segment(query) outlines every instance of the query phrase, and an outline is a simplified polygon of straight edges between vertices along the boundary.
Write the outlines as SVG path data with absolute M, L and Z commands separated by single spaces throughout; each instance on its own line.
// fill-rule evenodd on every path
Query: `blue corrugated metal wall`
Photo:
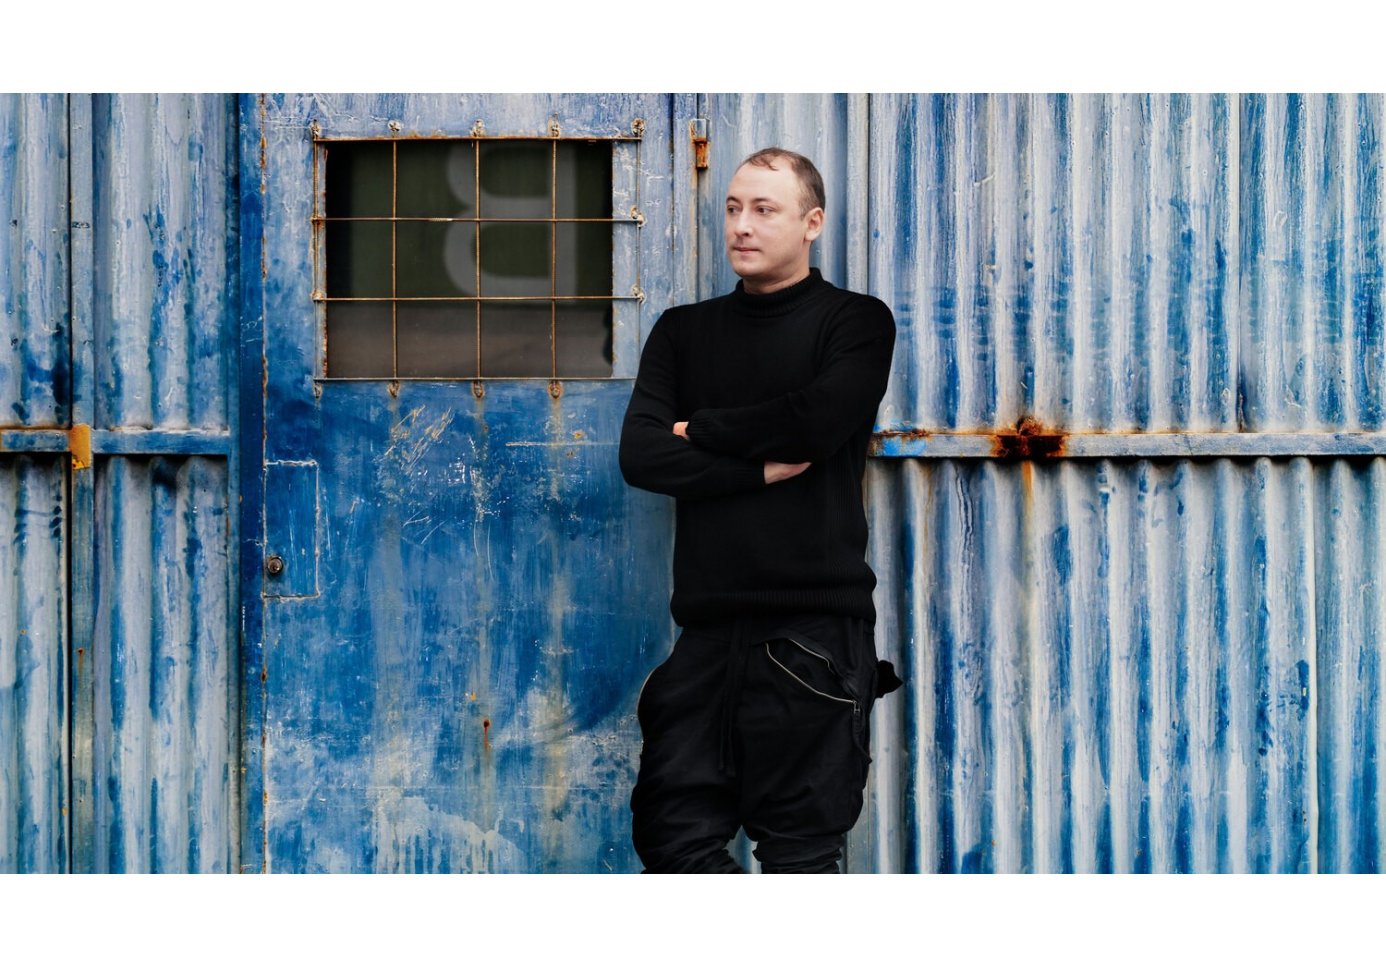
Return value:
M 0 797 L 0 870 L 230 871 L 236 859 L 237 716 L 233 500 L 236 459 L 229 444 L 235 387 L 236 149 L 233 100 L 219 96 L 20 97 L 1 100 L 5 232 L 0 235 L 0 281 L 6 306 L 2 333 L 16 353 L 0 360 L 4 434 L 0 457 L 0 523 L 12 537 L 0 550 L 0 720 L 6 754 Z
M 878 707 L 868 813 L 851 839 L 851 867 L 861 870 L 1378 870 L 1382 865 L 1382 573 L 1383 427 L 1381 96 L 712 96 L 698 99 L 712 136 L 711 169 L 698 179 L 698 211 L 674 218 L 675 271 L 706 296 L 731 285 L 720 242 L 720 195 L 736 159 L 772 141 L 813 154 L 828 180 L 830 227 L 818 250 L 827 277 L 886 298 L 900 325 L 895 374 L 880 416 L 881 455 L 868 469 L 882 651 L 909 673 L 910 684 Z M 237 185 L 237 112 L 230 97 L 0 97 L 0 336 L 14 348 L 0 366 L 0 870 L 227 870 L 238 861 L 240 678 L 236 625 L 237 448 L 236 399 L 239 227 L 254 186 Z M 1032 447 L 1013 431 L 1024 418 L 1045 461 L 989 460 Z
M 61 427 L 67 421 L 70 372 L 68 364 L 67 125 L 65 98 L 0 95 L 0 305 L 0 491 L 0 721 L 0 872 L 64 870 L 68 839 L 64 816 L 68 801 L 67 604 L 65 599 L 67 490 L 64 462 L 52 455 L 18 455 L 14 430 Z
M 1380 785 L 1380 525 L 1382 349 L 1381 96 L 869 96 L 833 101 L 845 118 L 868 116 L 869 140 L 822 159 L 830 197 L 848 201 L 821 263 L 894 305 L 900 329 L 894 377 L 880 416 L 882 456 L 868 471 L 882 650 L 910 671 L 908 689 L 879 706 L 870 811 L 852 838 L 854 868 L 866 870 L 1376 870 L 1382 865 Z M 811 153 L 824 147 L 816 131 L 773 122 L 750 131 L 725 121 L 713 131 L 732 160 L 771 140 Z M 760 98 L 717 98 L 709 117 L 778 117 Z M 869 171 L 868 233 L 859 232 L 851 211 L 861 170 Z M 1034 448 L 1052 463 L 975 460 Z M 713 177 L 701 213 L 714 226 L 720 209 Z

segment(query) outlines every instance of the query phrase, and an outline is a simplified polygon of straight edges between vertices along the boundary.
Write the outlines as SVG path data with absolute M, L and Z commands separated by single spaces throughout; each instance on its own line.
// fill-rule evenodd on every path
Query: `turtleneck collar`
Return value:
M 822 286 L 826 285 L 817 267 L 811 267 L 806 278 L 788 287 L 766 294 L 753 294 L 746 291 L 743 282 L 739 280 L 731 295 L 731 304 L 736 311 L 745 315 L 763 317 L 778 316 L 790 312 Z

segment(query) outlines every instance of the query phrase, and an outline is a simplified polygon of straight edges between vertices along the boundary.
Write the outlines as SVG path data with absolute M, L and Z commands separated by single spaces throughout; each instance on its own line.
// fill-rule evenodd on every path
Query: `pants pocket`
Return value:
M 842 704 L 851 708 L 855 715 L 859 711 L 860 705 L 857 697 L 831 659 L 823 652 L 792 638 L 777 638 L 766 642 L 764 647 L 771 663 L 802 688 L 824 700 Z

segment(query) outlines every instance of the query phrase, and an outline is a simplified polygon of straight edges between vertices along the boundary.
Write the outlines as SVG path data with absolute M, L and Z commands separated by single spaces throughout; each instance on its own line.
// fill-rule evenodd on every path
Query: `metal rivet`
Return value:
M 271 555 L 266 559 L 265 566 L 266 573 L 272 576 L 277 576 L 283 572 L 285 564 L 281 556 L 275 555 Z
M 549 393 L 552 398 L 557 399 L 561 397 L 563 393 L 563 385 L 561 381 L 557 380 L 551 380 L 549 383 Z
M 561 137 L 561 128 L 559 123 L 556 118 L 549 121 L 548 130 L 549 137 L 556 138 Z
M 399 133 L 402 129 L 402 125 L 400 121 L 396 120 L 390 120 L 388 123 L 389 130 L 393 133 Z
M 643 137 L 645 130 L 645 119 L 637 117 L 632 121 L 632 131 L 634 136 L 638 138 Z
M 484 137 L 486 133 L 485 127 L 482 119 L 477 119 L 471 129 L 471 137 L 476 138 Z
M 485 385 L 481 380 L 472 381 L 472 394 L 477 400 L 484 398 L 485 394 Z

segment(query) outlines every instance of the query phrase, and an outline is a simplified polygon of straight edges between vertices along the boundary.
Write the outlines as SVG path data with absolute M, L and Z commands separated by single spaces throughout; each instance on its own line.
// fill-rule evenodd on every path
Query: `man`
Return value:
M 864 559 L 867 534 L 861 487 L 870 432 L 888 380 L 894 340 L 894 318 L 881 300 L 835 288 L 809 265 L 810 248 L 825 224 L 823 182 L 812 162 L 793 152 L 771 147 L 751 155 L 736 171 L 727 191 L 724 227 L 728 258 L 741 281 L 730 295 L 666 311 L 648 337 L 622 433 L 620 461 L 627 483 L 677 498 L 672 615 L 683 630 L 670 657 L 650 674 L 637 705 L 645 745 L 632 800 L 634 844 L 648 872 L 741 872 L 726 846 L 741 826 L 757 844 L 755 855 L 766 872 L 836 872 L 845 836 L 859 816 L 869 760 L 869 714 L 875 698 L 900 685 L 888 663 L 877 663 L 873 642 L 875 577 Z

